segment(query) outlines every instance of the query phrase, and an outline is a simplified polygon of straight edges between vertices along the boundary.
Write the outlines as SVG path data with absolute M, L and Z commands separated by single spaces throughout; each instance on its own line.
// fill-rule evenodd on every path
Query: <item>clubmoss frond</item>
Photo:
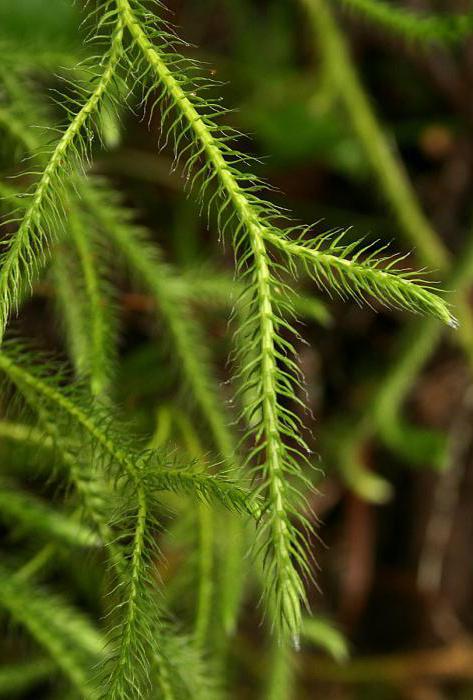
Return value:
M 175 136 L 176 157 L 187 157 L 186 170 L 189 174 L 197 167 L 191 183 L 202 182 L 202 197 L 210 183 L 215 183 L 216 189 L 210 201 L 217 203 L 217 218 L 222 235 L 231 225 L 239 270 L 248 291 L 246 299 L 254 324 L 248 328 L 247 339 L 255 349 L 258 377 L 256 381 L 259 401 L 248 412 L 259 415 L 258 427 L 255 431 L 258 444 L 251 454 L 260 458 L 266 494 L 267 527 L 263 528 L 269 572 L 268 594 L 277 598 L 278 623 L 297 634 L 301 617 L 301 602 L 304 598 L 303 584 L 293 562 L 295 558 L 307 570 L 304 548 L 290 520 L 289 491 L 294 489 L 286 483 L 287 473 L 299 474 L 299 466 L 286 446 L 284 439 L 294 437 L 301 440 L 294 430 L 293 414 L 279 405 L 279 396 L 294 393 L 290 379 L 295 365 L 287 357 L 289 344 L 278 336 L 278 328 L 286 324 L 279 315 L 274 303 L 275 282 L 264 236 L 265 228 L 272 227 L 271 220 L 278 212 L 273 206 L 260 200 L 252 191 L 260 184 L 254 176 L 242 174 L 238 167 L 244 157 L 227 143 L 227 135 L 215 121 L 219 107 L 211 105 L 200 96 L 200 85 L 184 71 L 185 62 L 174 50 L 174 39 L 170 39 L 165 27 L 145 13 L 141 3 L 127 0 L 118 0 L 118 9 L 138 53 L 134 68 L 141 80 L 149 81 L 149 92 L 155 89 L 167 104 L 163 109 L 164 118 L 173 111 L 174 117 L 169 132 Z M 247 381 L 253 381 L 254 372 L 250 369 Z M 278 362 L 285 364 L 285 371 L 278 366 Z M 190 143 L 184 146 L 186 137 Z
M 110 48 L 101 63 L 104 68 L 94 76 L 95 85 L 47 157 L 44 157 L 45 166 L 33 191 L 30 202 L 16 232 L 10 241 L 7 252 L 3 254 L 1 264 L 0 293 L 0 337 L 2 337 L 10 314 L 18 305 L 18 289 L 21 282 L 31 284 L 46 254 L 47 249 L 63 217 L 63 204 L 60 196 L 64 191 L 65 173 L 70 173 L 87 161 L 91 143 L 90 123 L 99 111 L 103 102 L 113 97 L 113 86 L 117 78 L 118 65 L 122 55 L 123 26 L 118 15 L 112 33 Z M 106 15 L 108 23 L 112 19 Z
M 91 684 L 92 668 L 104 654 L 105 647 L 104 640 L 84 616 L 57 596 L 34 587 L 14 576 L 14 572 L 9 571 L 2 566 L 0 570 L 0 606 L 8 611 L 14 620 L 26 628 L 31 636 L 47 651 L 59 669 L 71 680 L 83 697 L 92 699 L 99 698 L 98 690 Z
M 428 12 L 414 12 L 406 7 L 382 0 L 339 0 L 340 4 L 369 21 L 405 39 L 431 43 L 451 44 L 460 42 L 467 38 L 473 31 L 473 11 L 464 14 L 454 13 L 433 14 Z
M 397 308 L 434 317 L 455 328 L 457 323 L 444 300 L 439 296 L 433 283 L 421 277 L 419 271 L 410 271 L 400 266 L 407 256 L 394 254 L 386 255 L 388 245 L 377 248 L 376 243 L 365 244 L 359 240 L 345 244 L 346 231 L 342 230 L 309 239 L 304 231 L 297 240 L 275 235 L 269 231 L 266 235 L 267 239 L 284 254 L 289 266 L 295 271 L 297 261 L 301 262 L 307 274 L 323 289 L 329 294 L 334 293 L 344 298 L 352 298 L 357 301 L 368 302 L 370 298 L 389 308 Z
M 126 568 L 119 584 L 120 602 L 117 609 L 121 614 L 121 621 L 112 631 L 111 645 L 112 651 L 111 658 L 112 670 L 105 684 L 106 691 L 102 696 L 113 700 L 125 700 L 131 697 L 142 697 L 149 682 L 153 660 L 153 655 L 156 651 L 155 629 L 159 626 L 158 607 L 151 594 L 153 586 L 151 568 L 155 549 L 151 535 L 148 531 L 148 519 L 150 515 L 147 500 L 139 496 L 135 511 L 133 507 L 128 515 L 133 532 L 132 542 L 126 562 Z M 118 517 L 121 529 L 124 524 L 123 512 Z
M 294 497 L 298 489 L 287 478 L 301 478 L 300 466 L 307 448 L 300 436 L 297 418 L 290 408 L 282 407 L 281 397 L 296 402 L 297 368 L 292 358 L 292 344 L 281 333 L 294 333 L 282 312 L 286 302 L 278 304 L 277 289 L 280 283 L 277 277 L 277 267 L 270 258 L 266 244 L 284 236 L 273 223 L 282 215 L 273 205 L 260 199 L 254 192 L 262 186 L 258 178 L 242 170 L 249 160 L 230 143 L 231 133 L 216 123 L 222 109 L 201 96 L 202 83 L 187 70 L 185 60 L 175 52 L 176 40 L 165 24 L 145 11 L 141 3 L 134 0 L 117 0 L 118 11 L 131 38 L 135 54 L 129 53 L 130 63 L 140 83 L 149 84 L 145 97 L 155 91 L 163 112 L 163 123 L 169 118 L 168 135 L 174 139 L 176 162 L 182 162 L 191 186 L 200 182 L 202 198 L 211 184 L 215 187 L 208 206 L 215 205 L 221 234 L 232 228 L 238 271 L 245 286 L 244 300 L 247 306 L 247 321 L 239 332 L 246 337 L 246 346 L 252 348 L 252 363 L 242 356 L 246 386 L 254 397 L 246 406 L 246 417 L 254 428 L 252 433 L 257 442 L 250 456 L 259 460 L 266 502 L 267 526 L 262 528 L 265 538 L 265 561 L 269 561 L 271 584 L 267 592 L 278 601 L 273 608 L 279 610 L 279 622 L 293 633 L 297 633 L 301 617 L 300 601 L 304 599 L 304 590 L 295 561 L 304 572 L 309 572 L 302 537 L 291 522 L 292 516 L 301 510 L 301 502 Z M 387 299 L 400 301 L 398 287 Z M 301 447 L 292 453 L 291 441 Z M 443 304 L 440 300 L 434 309 L 439 312 Z M 445 311 L 443 320 L 450 320 L 449 313 Z M 340 270 L 346 266 L 346 261 L 339 264 Z

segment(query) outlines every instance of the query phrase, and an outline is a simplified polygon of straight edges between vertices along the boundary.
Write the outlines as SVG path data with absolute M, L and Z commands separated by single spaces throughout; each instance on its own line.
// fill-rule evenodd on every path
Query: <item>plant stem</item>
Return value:
M 260 397 L 262 431 L 257 431 L 258 439 L 265 453 L 264 471 L 267 475 L 267 496 L 271 536 L 267 541 L 273 557 L 275 581 L 271 585 L 276 589 L 281 605 L 281 620 L 297 635 L 301 620 L 301 582 L 292 562 L 293 545 L 286 500 L 284 455 L 277 390 L 279 372 L 276 359 L 277 352 L 275 344 L 276 330 L 274 325 L 275 311 L 273 307 L 271 274 L 264 236 L 265 225 L 232 171 L 223 154 L 221 146 L 179 82 L 168 67 L 158 48 L 150 40 L 133 10 L 129 0 L 116 0 L 120 15 L 132 38 L 147 63 L 154 70 L 157 79 L 190 128 L 199 147 L 199 151 L 205 154 L 207 161 L 238 218 L 237 232 L 246 231 L 254 262 L 254 277 L 253 282 L 257 301 L 255 305 L 258 325 L 259 364 L 261 380 Z
M 414 244 L 417 252 L 423 263 L 434 269 L 445 270 L 449 263 L 449 255 L 419 206 L 418 201 L 403 165 L 395 154 L 395 145 L 385 134 L 366 95 L 349 52 L 345 38 L 335 22 L 327 0 L 301 0 L 308 12 L 314 32 L 324 55 L 325 65 L 330 72 L 332 82 L 345 109 L 353 129 L 363 149 L 385 199 L 398 219 L 400 230 L 404 235 L 408 244 Z

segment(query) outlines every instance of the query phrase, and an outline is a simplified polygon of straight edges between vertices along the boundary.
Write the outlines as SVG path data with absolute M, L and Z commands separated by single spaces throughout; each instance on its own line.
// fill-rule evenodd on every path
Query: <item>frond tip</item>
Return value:
M 299 260 L 306 272 L 318 285 L 330 294 L 334 293 L 344 298 L 352 298 L 360 302 L 370 303 L 369 297 L 385 307 L 401 309 L 434 317 L 453 328 L 457 327 L 458 323 L 444 299 L 439 295 L 434 283 L 420 277 L 421 273 L 400 267 L 407 255 L 386 254 L 387 245 L 377 248 L 375 243 L 364 244 L 358 240 L 345 244 L 346 230 L 337 231 L 310 239 L 306 237 L 306 230 L 295 241 L 277 231 L 266 230 L 265 237 L 270 243 L 286 256 L 290 268 L 296 272 L 296 265 Z

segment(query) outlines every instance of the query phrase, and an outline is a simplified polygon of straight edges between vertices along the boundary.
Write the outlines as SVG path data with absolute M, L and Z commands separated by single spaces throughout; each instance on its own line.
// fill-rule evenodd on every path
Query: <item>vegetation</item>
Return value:
M 316 602 L 319 524 L 313 498 L 332 464 L 345 487 L 365 502 L 382 503 L 392 495 L 391 483 L 366 467 L 362 448 L 374 434 L 410 463 L 444 467 L 451 453 L 444 435 L 405 424 L 400 412 L 414 380 L 446 329 L 453 329 L 469 362 L 473 359 L 473 338 L 468 295 L 473 269 L 473 247 L 468 240 L 456 261 L 424 214 L 413 187 L 370 103 L 330 1 L 304 0 L 294 10 L 310 20 L 310 40 L 321 54 L 321 83 L 310 100 L 324 123 L 323 109 L 343 109 L 358 160 L 370 170 L 397 223 L 375 241 L 368 230 L 334 221 L 307 227 L 296 222 L 278 188 L 265 184 L 263 164 L 253 156 L 233 114 L 221 105 L 226 90 L 173 23 L 169 11 L 155 0 L 105 0 L 73 6 L 58 0 L 39 10 L 34 0 L 22 0 L 12 12 L 0 9 L 0 120 L 2 177 L 3 245 L 0 263 L 0 371 L 2 378 L 0 517 L 7 535 L 0 575 L 0 597 L 5 633 L 1 643 L 7 663 L 0 671 L 0 695 L 45 697 L 202 699 L 240 696 L 241 683 L 231 674 L 253 652 L 239 638 L 263 623 L 271 660 L 260 692 L 273 700 L 296 698 L 296 650 L 314 645 L 342 664 L 348 657 L 348 643 Z M 413 315 L 400 351 L 351 425 L 322 426 L 320 446 L 304 384 L 302 321 L 337 332 L 331 309 L 358 305 L 400 320 Z M 458 46 L 471 33 L 473 14 L 417 14 L 387 2 L 345 1 L 349 13 L 405 40 Z M 174 222 L 156 189 L 156 177 L 189 197 L 179 201 Z M 153 142 L 149 154 L 126 145 L 129 132 Z M 149 186 L 137 190 L 125 182 L 134 169 Z M 240 9 L 227 7 L 229 18 L 251 11 L 243 1 Z M 386 241 L 396 227 L 405 246 Z M 167 221 L 169 235 L 160 242 L 162 221 Z

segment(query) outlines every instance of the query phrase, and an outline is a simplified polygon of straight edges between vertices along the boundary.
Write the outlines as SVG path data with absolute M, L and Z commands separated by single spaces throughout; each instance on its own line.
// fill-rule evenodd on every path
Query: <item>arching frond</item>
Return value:
M 297 497 L 298 489 L 290 480 L 304 480 L 301 469 L 307 449 L 298 429 L 298 419 L 290 406 L 282 405 L 282 399 L 297 402 L 298 369 L 292 358 L 293 348 L 287 337 L 294 333 L 286 317 L 286 302 L 279 303 L 276 291 L 280 285 L 276 267 L 268 253 L 268 241 L 283 236 L 274 223 L 280 213 L 276 207 L 258 197 L 254 192 L 262 186 L 258 179 L 244 170 L 249 159 L 230 143 L 232 133 L 216 123 L 222 108 L 201 97 L 202 82 L 191 75 L 184 59 L 175 52 L 176 38 L 170 36 L 164 23 L 146 12 L 137 0 L 116 0 L 123 24 L 132 40 L 135 53 L 130 55 L 130 64 L 140 82 L 148 84 L 145 97 L 156 91 L 165 122 L 169 116 L 168 134 L 174 141 L 177 162 L 182 161 L 191 186 L 200 182 L 202 198 L 213 185 L 209 206 L 215 205 L 220 232 L 232 231 L 238 272 L 245 287 L 246 321 L 240 329 L 246 351 L 242 357 L 243 394 L 251 394 L 251 400 L 246 402 L 245 415 L 252 427 L 251 436 L 254 446 L 250 451 L 250 458 L 258 462 L 262 483 L 260 490 L 265 494 L 267 521 L 260 531 L 271 583 L 266 590 L 272 602 L 270 608 L 278 611 L 278 625 L 296 634 L 299 628 L 304 591 L 300 571 L 309 572 L 303 538 L 291 519 L 304 508 Z M 451 320 L 445 309 L 444 320 Z M 440 300 L 435 310 L 443 308 Z
M 329 294 L 337 294 L 344 298 L 352 298 L 359 301 L 375 300 L 386 307 L 397 308 L 432 316 L 455 328 L 457 323 L 445 301 L 437 295 L 434 284 L 421 277 L 419 272 L 400 267 L 407 256 L 388 254 L 386 244 L 377 250 L 376 243 L 365 244 L 359 240 L 344 244 L 347 232 L 342 230 L 308 240 L 305 232 L 296 240 L 267 233 L 267 239 L 284 254 L 289 266 L 296 270 L 297 261 L 301 262 L 305 271 L 322 288 Z
M 87 161 L 91 145 L 91 123 L 105 101 L 113 98 L 114 92 L 113 87 L 117 77 L 118 65 L 122 55 L 122 45 L 123 29 L 119 15 L 115 20 L 109 49 L 90 82 L 92 88 L 85 91 L 85 100 L 76 113 L 71 113 L 71 120 L 65 130 L 49 152 L 42 157 L 45 165 L 33 190 L 29 204 L 1 260 L 0 295 L 0 337 L 2 337 L 10 314 L 18 305 L 18 290 L 21 283 L 31 283 L 46 254 L 48 246 L 61 227 L 64 216 L 62 195 L 65 191 L 65 173 L 70 173 Z M 112 20 L 107 17 L 107 24 Z
M 118 0 L 119 13 L 138 53 L 132 64 L 137 75 L 149 85 L 148 94 L 155 90 L 162 97 L 164 117 L 173 112 L 169 133 L 175 138 L 176 156 L 187 156 L 185 168 L 194 183 L 201 182 L 202 196 L 211 182 L 216 186 L 210 201 L 216 204 L 218 222 L 223 235 L 231 226 L 239 271 L 248 292 L 245 299 L 253 323 L 246 327 L 248 343 L 255 348 L 256 368 L 246 368 L 247 381 L 257 385 L 258 403 L 248 411 L 260 417 L 254 434 L 258 443 L 250 455 L 260 457 L 266 502 L 267 526 L 263 528 L 264 538 L 263 543 L 270 569 L 268 594 L 277 599 L 278 623 L 297 634 L 301 617 L 300 601 L 304 599 L 304 591 L 300 575 L 294 564 L 294 558 L 306 569 L 304 549 L 291 522 L 290 511 L 299 509 L 289 505 L 287 475 L 299 475 L 299 464 L 285 444 L 285 438 L 293 436 L 300 441 L 294 430 L 293 414 L 280 406 L 279 395 L 293 393 L 290 380 L 295 366 L 287 356 L 288 345 L 277 333 L 283 322 L 274 301 L 276 284 L 263 233 L 277 212 L 273 206 L 260 200 L 253 192 L 259 183 L 254 176 L 242 173 L 238 166 L 245 158 L 227 143 L 228 134 L 220 129 L 215 120 L 221 108 L 210 104 L 201 97 L 199 82 L 185 72 L 185 61 L 175 53 L 164 26 L 144 12 L 140 2 Z M 179 78 L 173 72 L 177 61 L 180 67 Z M 278 365 L 279 361 L 286 366 L 284 371 Z

